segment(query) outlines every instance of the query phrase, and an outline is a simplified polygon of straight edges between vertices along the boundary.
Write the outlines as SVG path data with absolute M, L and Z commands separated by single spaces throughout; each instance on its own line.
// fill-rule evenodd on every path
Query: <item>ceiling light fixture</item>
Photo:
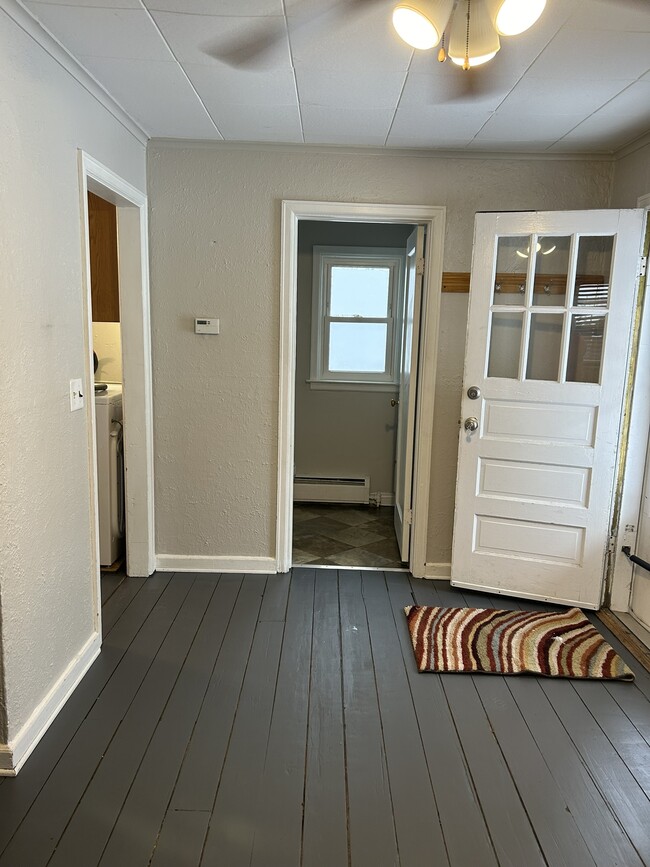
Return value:
M 456 0 L 407 0 L 398 4 L 393 11 L 393 24 L 399 36 L 414 49 L 427 50 L 444 41 L 437 59 L 444 61 L 447 55 L 444 48 L 445 32 L 449 34 L 449 56 L 454 63 L 468 69 L 491 60 L 500 49 L 499 35 L 512 36 L 522 33 L 536 22 L 544 10 L 547 0 Z

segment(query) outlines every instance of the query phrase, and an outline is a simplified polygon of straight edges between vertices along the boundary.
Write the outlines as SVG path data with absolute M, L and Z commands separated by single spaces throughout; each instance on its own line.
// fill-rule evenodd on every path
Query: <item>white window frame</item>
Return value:
M 322 246 L 317 245 L 313 247 L 312 321 L 310 385 L 311 389 L 394 391 L 399 386 L 399 367 L 401 351 L 401 332 L 405 261 L 405 252 L 402 248 Z M 388 268 L 390 272 L 387 315 L 383 317 L 351 317 L 331 316 L 329 312 L 331 271 L 335 266 L 351 266 L 360 267 L 377 267 Z M 330 371 L 329 366 L 329 327 L 334 322 L 348 322 L 387 323 L 385 367 L 383 372 L 362 371 L 358 372 Z

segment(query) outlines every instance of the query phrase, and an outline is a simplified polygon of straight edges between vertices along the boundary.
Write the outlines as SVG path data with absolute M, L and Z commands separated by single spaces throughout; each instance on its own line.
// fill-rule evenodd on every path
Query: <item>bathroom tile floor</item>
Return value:
M 293 565 L 317 565 L 353 567 L 402 568 L 393 523 L 393 507 L 377 508 L 363 505 L 315 504 L 295 504 L 294 509 Z

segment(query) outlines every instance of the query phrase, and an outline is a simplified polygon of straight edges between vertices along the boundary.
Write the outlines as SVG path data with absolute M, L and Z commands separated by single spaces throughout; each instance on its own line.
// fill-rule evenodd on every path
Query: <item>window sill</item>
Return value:
M 354 391 L 399 393 L 399 383 L 367 381 L 358 381 L 310 380 L 306 380 L 312 390 Z

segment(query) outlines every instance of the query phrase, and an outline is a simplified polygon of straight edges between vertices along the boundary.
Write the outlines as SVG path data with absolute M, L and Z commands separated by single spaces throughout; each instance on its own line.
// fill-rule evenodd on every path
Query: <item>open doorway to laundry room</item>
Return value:
M 403 568 L 394 519 L 401 362 L 405 348 L 405 296 L 407 243 L 415 228 L 412 224 L 302 220 L 298 230 L 294 485 L 292 559 L 294 565 L 389 569 Z

